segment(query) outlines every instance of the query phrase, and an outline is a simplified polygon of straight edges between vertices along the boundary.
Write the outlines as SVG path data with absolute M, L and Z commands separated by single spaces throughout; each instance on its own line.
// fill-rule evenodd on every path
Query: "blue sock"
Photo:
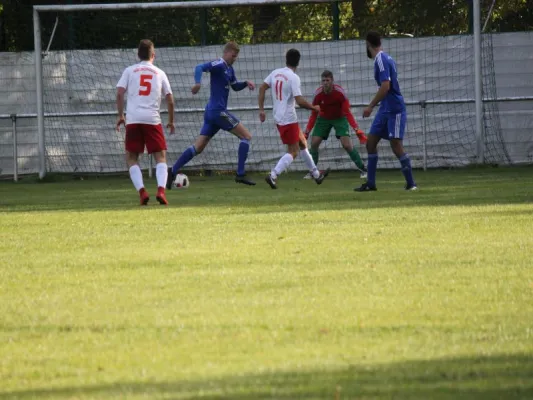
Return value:
M 367 184 L 372 187 L 376 187 L 376 173 L 378 161 L 378 156 L 377 152 L 372 154 L 368 154 L 367 176 Z
M 249 145 L 249 140 L 245 139 L 241 139 L 238 149 L 238 162 L 237 175 L 241 176 L 245 175 L 245 164 L 249 150 L 250 144 Z
M 186 149 L 178 159 L 173 166 L 172 171 L 174 175 L 178 173 L 178 171 L 192 159 L 197 154 L 195 149 L 194 146 L 190 146 L 190 147 Z
M 415 184 L 412 173 L 412 169 L 410 159 L 406 153 L 400 157 L 399 156 L 399 160 L 401 164 L 401 169 L 402 173 L 404 176 L 407 184 L 411 186 L 415 185 Z

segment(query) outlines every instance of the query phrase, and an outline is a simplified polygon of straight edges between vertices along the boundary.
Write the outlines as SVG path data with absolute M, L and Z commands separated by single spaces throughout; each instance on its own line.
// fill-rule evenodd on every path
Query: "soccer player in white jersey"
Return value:
M 264 122 L 266 118 L 264 110 L 265 92 L 272 87 L 273 114 L 282 142 L 287 145 L 287 153 L 283 155 L 269 175 L 265 179 L 272 189 L 277 189 L 277 179 L 280 174 L 287 169 L 299 153 L 305 162 L 317 184 L 321 184 L 328 174 L 330 169 L 321 174 L 318 170 L 307 148 L 307 141 L 299 126 L 295 106 L 295 102 L 301 107 L 313 111 L 320 112 L 320 106 L 311 104 L 302 96 L 300 78 L 295 72 L 299 64 L 301 54 L 295 49 L 289 49 L 286 54 L 286 67 L 277 69 L 270 73 L 260 88 L 258 100 L 260 121 Z
M 138 157 L 146 148 L 149 154 L 153 154 L 156 161 L 156 176 L 158 188 L 156 198 L 161 205 L 168 205 L 165 193 L 165 188 L 167 177 L 166 153 L 167 147 L 160 116 L 160 107 L 162 95 L 165 97 L 169 114 L 167 127 L 172 135 L 175 131 L 174 122 L 174 104 L 173 95 L 167 75 L 153 64 L 155 56 L 154 44 L 149 40 L 145 39 L 140 42 L 138 49 L 138 56 L 141 62 L 125 69 L 117 85 L 117 95 L 116 99 L 118 114 L 116 129 L 119 130 L 121 125 L 126 124 L 125 148 L 130 177 L 140 196 L 140 205 L 148 205 L 149 195 L 144 186 L 142 173 L 138 164 Z M 124 112 L 124 102 L 127 93 L 127 110 L 125 119 Z

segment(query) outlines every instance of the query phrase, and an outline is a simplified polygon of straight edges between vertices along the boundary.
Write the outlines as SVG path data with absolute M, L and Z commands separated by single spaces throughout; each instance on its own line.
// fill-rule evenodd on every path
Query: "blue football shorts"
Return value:
M 407 115 L 405 110 L 397 113 L 388 112 L 384 113 L 378 112 L 375 117 L 372 123 L 369 134 L 373 135 L 377 135 L 386 140 L 397 139 L 403 140 L 405 132 L 407 119 Z
M 239 119 L 232 114 L 226 110 L 220 111 L 206 111 L 204 114 L 204 123 L 201 130 L 200 134 L 206 136 L 213 136 L 221 129 L 226 131 L 230 131 L 234 128 L 240 123 Z

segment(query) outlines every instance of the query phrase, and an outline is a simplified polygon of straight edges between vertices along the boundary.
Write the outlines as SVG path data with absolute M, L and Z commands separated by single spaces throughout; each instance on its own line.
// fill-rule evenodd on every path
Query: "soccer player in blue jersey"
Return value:
M 363 110 L 363 118 L 369 117 L 377 104 L 382 102 L 371 126 L 366 145 L 368 155 L 367 176 L 367 182 L 354 190 L 361 192 L 376 191 L 376 173 L 378 160 L 377 145 L 382 138 L 389 141 L 393 152 L 401 163 L 401 169 L 406 181 L 405 190 L 417 190 L 417 186 L 413 178 L 410 159 L 404 150 L 402 142 L 405 133 L 406 121 L 407 117 L 405 103 L 399 86 L 395 61 L 387 53 L 383 52 L 381 45 L 381 36 L 375 32 L 369 32 L 366 37 L 367 56 L 374 60 L 374 77 L 379 88 L 376 94 L 367 107 Z
M 247 88 L 254 91 L 255 85 L 250 81 L 237 81 L 234 70 L 232 66 L 238 57 L 240 49 L 236 42 L 228 42 L 223 49 L 223 55 L 220 59 L 202 64 L 196 66 L 194 75 L 195 83 L 191 90 L 193 94 L 197 94 L 201 86 L 202 72 L 209 72 L 211 89 L 209 101 L 205 109 L 203 126 L 194 144 L 185 150 L 169 171 L 166 188 L 170 189 L 177 173 L 193 158 L 204 150 L 209 142 L 220 129 L 230 132 L 240 139 L 238 151 L 238 166 L 235 181 L 246 185 L 255 185 L 255 183 L 245 177 L 245 164 L 250 146 L 251 134 L 236 117 L 227 110 L 227 105 L 230 86 L 235 92 Z

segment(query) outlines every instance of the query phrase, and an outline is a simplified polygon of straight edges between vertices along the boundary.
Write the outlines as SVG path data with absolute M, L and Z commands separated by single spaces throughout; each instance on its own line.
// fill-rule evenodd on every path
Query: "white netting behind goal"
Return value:
M 99 173 L 125 171 L 124 152 L 124 132 L 115 132 L 115 86 L 124 68 L 137 62 L 135 46 L 124 47 L 121 41 L 117 40 L 116 48 L 95 50 L 79 49 L 67 50 L 65 43 L 51 50 L 43 60 L 44 97 L 45 121 L 47 170 L 53 172 L 76 172 Z M 408 105 L 408 123 L 405 144 L 415 167 L 422 167 L 424 140 L 421 101 L 429 102 L 426 108 L 427 167 L 460 166 L 476 162 L 475 108 L 473 103 L 462 103 L 458 100 L 474 98 L 473 55 L 473 41 L 471 35 L 443 37 L 384 39 L 384 47 L 396 60 L 401 88 Z M 284 53 L 290 48 L 297 48 L 302 54 L 301 65 L 297 72 L 301 77 L 303 93 L 309 101 L 320 82 L 320 74 L 325 69 L 332 70 L 337 84 L 343 85 L 352 104 L 367 104 L 375 93 L 376 85 L 373 76 L 373 62 L 366 57 L 364 41 L 357 40 L 242 45 L 239 58 L 234 67 L 239 80 L 251 80 L 258 84 L 274 69 L 284 65 Z M 194 97 L 191 93 L 194 66 L 221 57 L 222 45 L 200 46 L 161 47 L 157 41 L 161 32 L 177 28 L 162 24 L 146 32 L 130 33 L 132 20 L 119 11 L 107 11 L 116 17 L 116 29 L 155 41 L 157 65 L 167 73 L 175 95 L 177 134 L 168 138 L 170 164 L 194 141 L 203 123 L 203 111 L 209 95 L 209 74 L 204 74 L 202 91 Z M 257 92 L 243 91 L 230 93 L 229 108 L 253 134 L 252 145 L 247 164 L 247 170 L 268 170 L 284 151 L 270 113 L 265 124 L 259 122 L 257 110 Z M 205 151 L 187 166 L 192 169 L 232 170 L 236 168 L 238 139 L 221 130 Z M 333 135 L 321 147 L 319 168 L 352 169 L 353 164 Z M 379 168 L 396 168 L 397 161 L 388 149 L 381 151 Z M 351 107 L 354 114 L 364 132 L 369 131 L 371 119 L 362 120 L 362 107 Z M 74 16 L 60 13 L 58 18 L 94 18 L 92 26 L 98 30 L 98 20 L 93 14 L 80 12 Z M 302 130 L 309 116 L 308 111 L 298 110 Z M 354 136 L 354 141 L 366 162 L 366 152 Z M 495 146 L 494 159 L 504 159 Z M 457 101 L 451 104 L 430 104 L 435 101 Z M 303 163 L 297 162 L 292 169 L 305 169 Z M 169 10 L 159 10 L 161 21 Z M 70 23 L 76 38 L 76 24 Z M 94 47 L 100 47 L 96 38 Z M 144 167 L 148 166 L 145 156 Z

